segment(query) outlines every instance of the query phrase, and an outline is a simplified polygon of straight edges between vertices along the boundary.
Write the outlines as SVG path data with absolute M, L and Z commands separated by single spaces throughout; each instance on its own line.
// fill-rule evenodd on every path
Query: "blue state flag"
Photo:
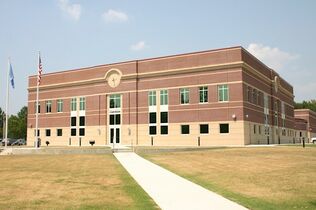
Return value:
M 9 67 L 10 68 L 9 73 L 10 81 L 12 88 L 15 88 L 14 80 L 14 76 L 12 66 L 10 62 Z

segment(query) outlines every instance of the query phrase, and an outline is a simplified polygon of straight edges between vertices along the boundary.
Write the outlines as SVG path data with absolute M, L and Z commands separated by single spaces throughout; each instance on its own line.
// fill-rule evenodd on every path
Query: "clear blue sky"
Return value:
M 16 88 L 11 92 L 10 113 L 16 113 L 27 101 L 27 77 L 37 73 L 37 53 L 40 49 L 42 55 L 43 69 L 44 73 L 114 62 L 188 52 L 240 45 L 254 53 L 258 58 L 277 71 L 289 82 L 295 87 L 295 100 L 300 101 L 304 99 L 316 99 L 316 52 L 316 1 L 312 0 L 273 0 L 255 1 L 247 0 L 213 1 L 207 0 L 181 1 L 115 0 L 111 1 L 99 0 L 89 1 L 85 0 L 30 0 L 26 1 L 16 0 L 0 0 L 0 68 L 1 72 L 0 83 L 0 106 L 5 109 L 7 57 L 11 57 L 15 78 Z

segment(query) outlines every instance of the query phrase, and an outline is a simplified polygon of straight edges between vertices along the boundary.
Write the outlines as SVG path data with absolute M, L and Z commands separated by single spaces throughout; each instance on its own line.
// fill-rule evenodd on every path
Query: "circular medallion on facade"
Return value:
M 106 77 L 107 82 L 109 86 L 113 88 L 117 87 L 120 83 L 121 77 L 121 72 L 119 70 L 115 69 L 112 69 L 107 72 L 105 77 Z

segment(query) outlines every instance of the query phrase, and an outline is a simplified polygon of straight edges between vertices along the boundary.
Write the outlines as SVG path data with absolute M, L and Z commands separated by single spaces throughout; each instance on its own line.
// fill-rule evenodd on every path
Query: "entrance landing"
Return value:
M 123 166 L 138 183 L 153 199 L 161 209 L 168 210 L 180 209 L 183 210 L 193 210 L 191 209 L 200 210 L 220 209 L 223 210 L 245 210 L 246 208 L 223 197 L 206 189 L 183 178 L 149 161 L 148 161 L 134 153 L 130 152 L 124 153 L 114 153 L 115 156 Z

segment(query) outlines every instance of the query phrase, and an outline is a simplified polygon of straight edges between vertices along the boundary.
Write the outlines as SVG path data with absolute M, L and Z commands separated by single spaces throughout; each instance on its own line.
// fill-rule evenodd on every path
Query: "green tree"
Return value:
M 0 138 L 2 138 L 3 134 L 3 129 L 5 117 L 5 113 L 1 108 L 0 106 Z
M 11 138 L 16 138 L 14 139 L 22 138 L 26 139 L 27 127 L 27 107 L 23 107 L 18 113 L 17 115 L 12 115 L 9 117 L 8 128 L 8 137 Z

